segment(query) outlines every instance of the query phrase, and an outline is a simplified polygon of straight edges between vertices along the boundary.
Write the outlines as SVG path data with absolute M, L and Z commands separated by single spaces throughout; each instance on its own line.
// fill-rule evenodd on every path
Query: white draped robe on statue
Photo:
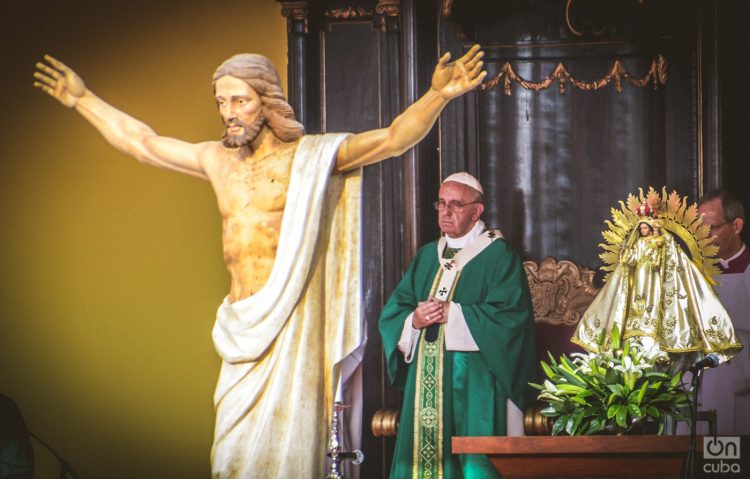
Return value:
M 323 476 L 331 409 L 344 357 L 357 353 L 363 337 L 360 309 L 360 228 L 361 170 L 345 175 L 331 174 L 339 145 L 346 134 L 303 136 L 294 158 L 275 262 L 266 285 L 253 296 L 231 303 L 227 299 L 219 308 L 213 332 L 214 344 L 223 361 L 215 396 L 216 424 L 212 458 L 213 478 L 313 478 Z

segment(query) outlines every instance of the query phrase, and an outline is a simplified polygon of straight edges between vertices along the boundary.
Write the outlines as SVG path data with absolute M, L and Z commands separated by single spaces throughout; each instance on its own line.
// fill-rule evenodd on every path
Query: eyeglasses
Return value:
M 709 224 L 710 230 L 712 232 L 719 229 L 721 227 L 728 224 L 732 223 L 732 221 L 727 221 L 729 222 L 725 222 L 713 225 L 714 224 Z
M 473 204 L 481 203 L 481 201 L 475 201 L 467 203 L 463 203 L 456 201 L 451 201 L 447 203 L 441 200 L 433 202 L 433 207 L 438 211 L 442 211 L 447 208 L 450 212 L 455 213 L 460 211 L 466 206 Z

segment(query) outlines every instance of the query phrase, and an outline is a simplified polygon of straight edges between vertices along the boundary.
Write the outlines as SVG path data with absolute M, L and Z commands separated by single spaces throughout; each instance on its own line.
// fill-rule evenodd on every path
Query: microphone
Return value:
M 352 464 L 357 465 L 361 464 L 364 460 L 364 455 L 361 450 L 357 449 L 351 452 L 343 452 L 338 455 L 343 459 L 347 459 L 352 461 Z
M 710 353 L 694 364 L 689 366 L 688 370 L 694 373 L 703 369 L 709 368 L 713 368 L 719 365 L 720 361 L 718 355 L 714 353 Z
M 344 460 L 350 460 L 352 464 L 357 465 L 361 464 L 365 458 L 364 454 L 361 450 L 357 449 L 350 452 L 328 452 L 325 456 L 332 458 L 333 463 L 335 463 L 338 467 L 338 463 Z

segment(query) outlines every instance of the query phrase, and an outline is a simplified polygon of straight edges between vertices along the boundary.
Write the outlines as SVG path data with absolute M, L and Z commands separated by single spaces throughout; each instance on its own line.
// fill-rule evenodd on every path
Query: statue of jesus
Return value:
M 214 189 L 223 221 L 223 250 L 232 288 L 218 310 L 212 338 L 223 363 L 215 394 L 216 424 L 212 456 L 213 478 L 278 477 L 320 477 L 323 473 L 328 419 L 343 361 L 361 342 L 359 302 L 359 229 L 360 167 L 400 155 L 427 135 L 446 104 L 452 99 L 473 89 L 484 80 L 482 52 L 477 45 L 452 63 L 448 52 L 439 59 L 428 91 L 385 128 L 354 134 L 307 135 L 284 97 L 277 72 L 268 58 L 255 54 L 237 54 L 220 65 L 213 77 L 214 96 L 225 130 L 221 141 L 191 143 L 158 135 L 153 129 L 95 96 L 73 70 L 49 55 L 36 65 L 34 85 L 87 119 L 115 148 L 145 163 L 209 180 Z

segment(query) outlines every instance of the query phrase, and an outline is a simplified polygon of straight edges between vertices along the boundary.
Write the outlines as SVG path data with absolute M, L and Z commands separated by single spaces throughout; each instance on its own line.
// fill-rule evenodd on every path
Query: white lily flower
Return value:
M 625 374 L 633 374 L 637 377 L 641 377 L 643 373 L 642 370 L 650 368 L 652 366 L 643 363 L 635 364 L 632 360 L 630 356 L 626 356 L 623 360 L 621 365 L 614 366 L 614 369 L 619 371 Z
M 659 361 L 669 360 L 669 356 L 667 352 L 661 350 L 659 344 L 653 341 L 650 341 L 650 344 L 644 344 L 643 351 L 643 357 L 652 364 L 653 364 Z
M 542 392 L 538 397 L 539 400 L 545 400 L 549 402 L 561 402 L 565 400 L 548 392 Z
M 581 372 L 588 375 L 592 373 L 592 370 L 590 366 L 590 362 L 596 357 L 596 354 L 590 353 L 586 354 L 577 352 L 575 353 L 571 353 L 571 361 L 576 367 L 575 372 Z

